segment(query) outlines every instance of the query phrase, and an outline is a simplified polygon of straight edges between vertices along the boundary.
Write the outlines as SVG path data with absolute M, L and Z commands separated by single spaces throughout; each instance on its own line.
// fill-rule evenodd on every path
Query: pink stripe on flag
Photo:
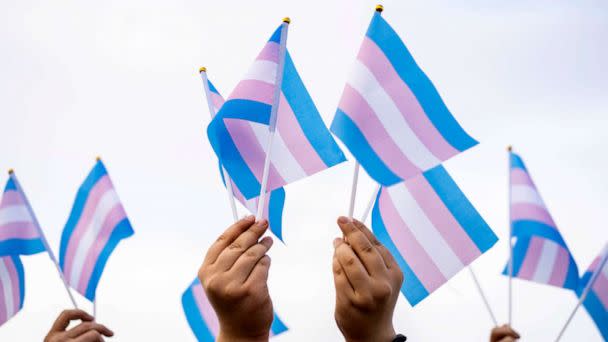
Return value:
M 12 222 L 0 226 L 0 241 L 8 240 L 13 239 L 32 239 L 40 237 L 39 231 L 33 222 Z
M 369 37 L 365 37 L 357 58 L 370 70 L 386 92 L 391 98 L 400 111 L 402 115 L 412 129 L 424 145 L 440 160 L 445 160 L 460 152 L 449 144 L 433 124 L 430 120 L 416 97 L 405 82 L 400 77 L 382 50 Z
M 6 310 L 5 306 L 6 300 L 4 296 L 4 287 L 7 286 L 11 287 L 11 284 L 7 284 L 3 283 L 0 279 L 0 324 L 2 324 L 8 320 L 8 313 Z M 2 260 L 6 262 L 11 257 L 3 257 Z
M 13 190 L 9 190 L 9 191 L 4 192 L 2 196 L 2 200 L 0 204 L 0 209 L 4 208 L 8 206 L 17 205 L 25 205 L 25 202 L 22 196 L 19 192 Z
M 518 274 L 513 275 L 520 278 L 529 280 L 533 279 L 540 257 L 543 245 L 544 240 L 534 237 L 530 241 L 530 242 L 520 269 Z
M 101 252 L 106 245 L 109 238 L 117 224 L 125 218 L 126 218 L 126 213 L 121 203 L 117 203 L 110 211 L 104 219 L 100 230 L 87 254 L 85 261 L 83 264 L 77 288 L 78 288 L 81 293 L 85 294 L 93 271 Z
M 313 174 L 328 167 L 321 159 L 316 151 L 312 146 L 305 135 L 290 105 L 287 101 L 283 92 L 281 92 L 278 115 L 277 128 L 289 150 L 297 162 L 308 175 Z
M 523 220 L 527 220 L 538 221 L 555 228 L 556 225 L 548 211 L 544 208 L 533 204 L 523 203 L 517 203 L 511 205 L 511 221 Z
M 346 83 L 339 108 L 350 117 L 362 133 L 372 148 L 386 164 L 386 166 L 395 166 L 399 169 L 391 170 L 402 176 L 415 174 L 421 170 L 413 164 L 404 154 L 394 141 L 388 134 L 385 128 L 378 118 L 376 114 L 363 97 L 353 88 Z
M 274 62 L 278 64 L 279 62 L 279 53 L 280 45 L 274 42 L 268 42 L 264 47 L 257 57 L 256 60 L 264 60 Z
M 219 110 L 224 103 L 225 102 L 224 100 L 219 94 L 211 92 L 211 101 L 214 107 L 218 109 Z
M 230 99 L 242 99 L 260 102 L 264 103 L 268 105 L 272 105 L 274 93 L 275 86 L 272 84 L 257 80 L 252 80 L 246 79 L 241 81 L 240 81 L 236 87 L 230 95 Z
M 422 209 L 433 225 L 449 245 L 454 253 L 458 256 L 462 264 L 467 265 L 481 255 L 479 248 L 475 245 L 473 241 L 454 217 L 424 176 L 413 177 L 404 183 L 411 194 Z
M 533 188 L 536 188 L 529 174 L 523 170 L 519 168 L 515 168 L 510 170 L 510 181 L 512 185 L 525 185 L 529 186 Z
M 74 255 L 86 230 L 90 223 L 94 215 L 100 200 L 105 193 L 113 188 L 112 184 L 108 176 L 104 174 L 92 188 L 86 201 L 80 217 L 69 239 L 65 256 L 64 270 L 64 274 L 68 280 L 71 276 Z
M 392 240 L 405 260 L 419 279 L 427 291 L 431 292 L 446 282 L 446 279 L 424 249 L 418 242 L 406 224 L 401 218 L 387 190 L 383 190 L 379 200 L 380 210 L 384 224 Z
M 19 279 L 17 271 L 14 263 L 11 258 L 5 258 L 5 264 L 7 268 L 10 280 L 11 280 L 11 284 L 13 299 L 13 312 L 16 313 L 19 309 L 21 295 L 20 292 L 18 280 Z
M 193 285 L 192 290 L 197 306 L 208 328 L 211 332 L 214 337 L 217 337 L 219 330 L 219 321 L 217 316 L 203 289 L 202 285 L 199 284 Z
M 608 278 L 603 274 L 599 274 L 593 286 L 593 290 L 599 299 L 606 310 L 608 310 Z
M 557 249 L 557 254 L 553 265 L 553 269 L 549 280 L 549 284 L 556 286 L 562 287 L 564 285 L 569 266 L 569 252 L 562 247 L 560 245 Z M 546 243 L 552 243 L 547 241 Z

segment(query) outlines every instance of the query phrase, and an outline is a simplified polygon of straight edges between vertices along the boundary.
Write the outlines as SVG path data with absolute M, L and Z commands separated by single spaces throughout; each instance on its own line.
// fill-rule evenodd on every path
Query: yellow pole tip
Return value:
M 200 67 L 199 69 L 199 73 L 206 72 L 207 68 L 206 70 L 206 67 Z
M 96 161 L 99 161 L 97 162 L 101 161 L 101 157 L 100 156 L 96 156 Z
M 288 17 L 284 17 L 282 21 L 285 23 L 289 24 L 291 23 L 291 19 Z
M 383 5 L 379 4 L 377 6 L 376 4 L 375 10 L 378 12 L 382 12 L 384 9 Z
M 9 176 L 10 175 L 14 173 L 14 169 L 10 168 L 8 171 Z
M 510 145 L 508 146 L 507 147 L 507 151 L 511 152 L 512 150 L 512 146 Z

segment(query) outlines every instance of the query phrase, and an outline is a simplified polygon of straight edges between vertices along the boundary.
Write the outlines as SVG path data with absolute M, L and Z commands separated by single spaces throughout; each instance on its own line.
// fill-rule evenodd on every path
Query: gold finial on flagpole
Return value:
M 383 5 L 379 4 L 377 6 L 376 4 L 375 10 L 380 13 L 384 10 L 384 9 Z
M 206 72 L 206 67 L 202 66 L 204 67 L 200 67 L 199 69 L 199 73 Z
M 97 162 L 101 161 L 101 157 L 100 156 L 96 156 L 96 160 Z
M 282 21 L 285 23 L 290 24 L 291 22 L 290 18 L 288 17 L 284 17 Z
M 10 168 L 9 167 L 8 174 L 11 175 L 14 173 L 14 169 Z
M 507 147 L 507 151 L 510 152 L 512 151 L 512 146 L 510 145 L 508 146 Z

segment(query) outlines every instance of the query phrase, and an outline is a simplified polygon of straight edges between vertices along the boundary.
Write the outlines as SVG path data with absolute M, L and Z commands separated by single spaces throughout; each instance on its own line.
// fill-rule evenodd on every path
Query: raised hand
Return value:
M 46 336 L 43 342 L 95 342 L 104 341 L 103 336 L 110 337 L 114 335 L 112 331 L 103 325 L 92 321 L 95 319 L 92 316 L 81 310 L 74 309 L 72 310 L 66 310 L 61 313 Z M 67 331 L 70 322 L 75 320 L 80 320 L 81 323 Z
M 505 325 L 507 324 L 497 327 L 492 330 L 490 338 L 490 342 L 513 342 L 519 339 L 520 335 L 509 326 L 510 325 Z

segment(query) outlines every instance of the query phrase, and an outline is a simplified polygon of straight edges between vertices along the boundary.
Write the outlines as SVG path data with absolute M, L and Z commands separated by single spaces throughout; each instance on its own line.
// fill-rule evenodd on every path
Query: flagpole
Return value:
M 509 237 L 508 241 L 509 251 L 508 274 L 509 272 L 508 285 L 508 325 L 511 326 L 512 324 L 512 289 L 513 267 L 513 246 L 512 242 L 513 236 L 511 216 L 511 200 L 512 195 L 510 178 L 510 171 L 511 167 L 510 162 L 510 158 L 512 150 L 512 146 L 507 146 L 508 158 L 508 177 L 509 181 L 508 188 L 508 211 Z
M 353 175 L 352 179 L 350 196 L 348 212 L 348 217 L 352 219 L 354 214 L 354 211 L 356 195 L 358 182 L 358 177 L 359 173 L 360 165 L 358 161 L 355 161 L 355 163 Z
M 235 202 L 232 182 L 226 170 L 222 164 L 221 169 L 226 186 L 227 193 L 230 206 L 234 222 L 238 220 L 238 213 Z M 203 85 L 211 119 L 213 119 L 216 115 L 215 109 L 213 105 L 209 87 L 208 83 L 208 79 L 206 73 L 206 67 L 202 67 L 198 70 L 203 82 Z
M 381 188 L 381 184 L 377 184 L 367 205 L 360 221 L 364 224 L 367 219 L 372 209 L 378 194 Z
M 75 309 L 79 309 L 78 308 L 77 304 L 71 292 L 67 281 L 60 267 L 54 254 L 49 245 L 45 235 L 40 225 L 36 216 L 33 211 L 28 199 L 25 195 L 23 197 L 26 205 L 31 215 L 35 225 L 40 235 L 45 248 L 49 257 L 55 266 L 63 283 L 66 290 L 73 305 Z M 19 192 L 25 194 L 12 168 L 8 172 L 10 177 L 14 182 Z
M 608 259 L 608 249 L 606 248 L 608 245 L 604 246 L 604 254 L 597 268 L 586 286 L 583 291 L 575 307 L 568 318 L 566 322 L 560 331 L 555 341 L 555 342 L 559 342 L 570 323 L 579 308 L 586 298 L 594 283 L 597 279 L 600 273 L 602 273 L 604 267 Z
M 272 150 L 272 146 L 276 130 L 276 124 L 278 120 L 278 109 L 282 87 L 286 49 L 286 44 L 288 31 L 288 27 L 290 23 L 290 19 L 287 17 L 283 19 L 281 27 L 281 33 L 279 53 L 278 69 L 276 74 L 275 85 L 275 90 L 273 96 L 273 102 L 269 119 L 269 133 L 266 148 L 266 156 L 264 166 L 257 211 L 256 220 L 260 220 L 263 214 L 265 205 L 265 201 L 267 193 L 267 186 Z
M 485 294 L 481 286 L 471 265 L 468 265 L 467 268 L 468 269 L 480 295 L 488 312 L 489 312 L 491 318 L 495 326 L 498 326 L 498 323 L 493 312 Z
M 93 315 L 94 321 L 96 320 L 97 316 L 97 312 L 96 297 L 93 301 Z

